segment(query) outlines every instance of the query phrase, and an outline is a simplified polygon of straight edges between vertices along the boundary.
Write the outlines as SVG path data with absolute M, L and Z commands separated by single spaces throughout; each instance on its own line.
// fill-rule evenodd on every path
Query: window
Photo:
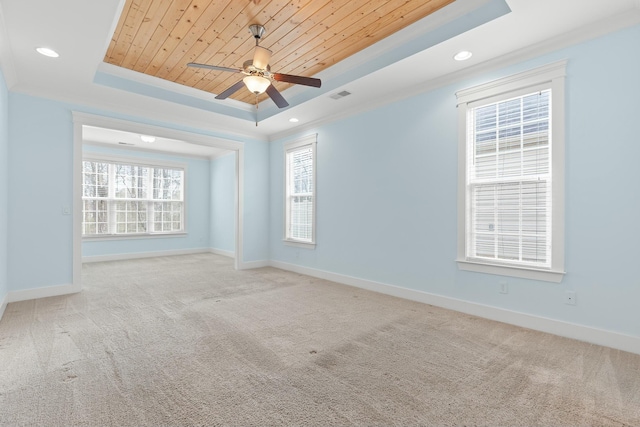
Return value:
M 180 233 L 184 231 L 184 168 L 138 164 L 121 161 L 111 161 L 103 159 L 83 159 L 83 213 L 82 234 L 86 237 L 99 237 L 121 235 L 139 235 Z
M 307 246 L 313 246 L 315 242 L 315 192 L 316 182 L 315 178 L 316 164 L 315 156 L 316 146 L 316 134 L 290 143 L 285 145 L 285 199 L 285 242 Z
M 461 127 L 459 153 L 459 219 L 458 264 L 461 269 L 466 270 L 559 282 L 564 272 L 564 79 L 566 62 L 550 65 L 484 85 L 458 92 Z

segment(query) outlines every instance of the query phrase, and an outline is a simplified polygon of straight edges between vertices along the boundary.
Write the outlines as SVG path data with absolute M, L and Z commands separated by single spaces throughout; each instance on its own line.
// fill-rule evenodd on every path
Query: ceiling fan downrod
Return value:
M 249 30 L 255 39 L 256 41 L 256 47 L 259 43 L 259 41 L 265 33 L 266 31 L 265 27 L 261 25 L 257 24 L 253 24 L 249 26 Z

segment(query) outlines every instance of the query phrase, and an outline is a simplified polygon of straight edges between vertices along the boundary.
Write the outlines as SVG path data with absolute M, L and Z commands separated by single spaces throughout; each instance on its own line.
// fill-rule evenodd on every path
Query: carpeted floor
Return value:
M 239 426 L 306 425 L 382 426 L 447 425 L 533 426 L 640 425 L 640 356 L 540 333 L 271 268 L 234 272 L 231 259 L 209 254 L 195 255 L 88 264 L 83 267 L 84 291 L 80 294 L 9 304 L 0 325 L 0 425 L 98 425 L 235 425 Z

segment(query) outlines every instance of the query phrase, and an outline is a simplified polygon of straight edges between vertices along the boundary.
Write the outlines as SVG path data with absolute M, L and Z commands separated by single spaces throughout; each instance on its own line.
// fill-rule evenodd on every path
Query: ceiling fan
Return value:
M 255 39 L 256 43 L 253 59 L 245 61 L 242 69 L 238 69 L 220 66 L 196 63 L 188 63 L 187 66 L 194 67 L 245 74 L 245 77 L 215 97 L 217 99 L 226 99 L 244 86 L 246 86 L 252 93 L 256 94 L 256 107 L 257 105 L 257 96 L 265 92 L 274 102 L 280 108 L 288 107 L 288 103 L 271 82 L 276 81 L 297 84 L 319 88 L 322 80 L 315 78 L 279 73 L 272 73 L 268 64 L 272 53 L 269 49 L 259 46 L 259 42 L 266 30 L 263 25 L 249 25 L 249 30 Z

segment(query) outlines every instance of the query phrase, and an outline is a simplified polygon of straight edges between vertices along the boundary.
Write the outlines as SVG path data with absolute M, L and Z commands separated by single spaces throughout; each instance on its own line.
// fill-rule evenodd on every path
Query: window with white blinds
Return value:
M 467 127 L 470 131 L 467 150 L 471 155 L 468 162 L 467 181 L 469 226 L 467 230 L 467 259 L 481 259 L 546 268 L 550 268 L 551 243 L 552 239 L 551 216 L 552 207 L 551 192 L 552 172 L 550 166 L 550 106 L 551 90 L 545 90 L 469 109 Z
M 460 152 L 458 264 L 461 269 L 559 282 L 564 272 L 564 87 L 565 62 L 561 62 L 459 92 L 458 93 L 461 129 Z
M 285 186 L 286 198 L 285 207 L 286 211 L 285 218 L 285 241 L 307 244 L 315 244 L 315 238 L 315 136 L 296 141 L 285 146 Z
M 83 210 L 82 233 L 84 237 L 103 237 L 121 235 L 167 234 L 184 232 L 184 169 L 175 167 L 153 166 L 86 158 L 83 162 Z

